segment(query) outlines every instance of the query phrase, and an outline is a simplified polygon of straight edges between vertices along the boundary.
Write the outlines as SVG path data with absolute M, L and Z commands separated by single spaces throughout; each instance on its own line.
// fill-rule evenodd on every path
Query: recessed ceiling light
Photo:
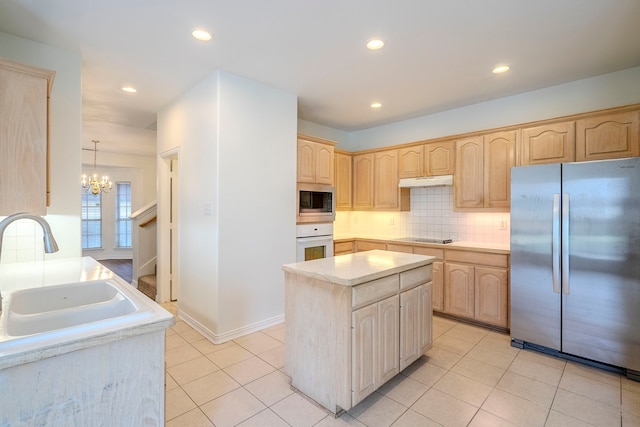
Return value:
M 373 102 L 370 106 L 370 107 L 375 109 L 377 108 L 381 108 L 382 106 L 383 105 L 379 102 Z
M 383 47 L 384 46 L 384 42 L 382 40 L 378 39 L 373 39 L 368 42 L 367 43 L 367 48 L 371 50 L 377 50 Z
M 192 32 L 192 36 L 196 39 L 202 41 L 207 41 L 211 40 L 212 36 L 211 35 L 208 31 L 201 29 L 194 29 Z
M 136 93 L 137 91 L 136 89 L 130 86 L 125 86 L 121 88 L 124 92 L 131 93 Z
M 498 66 L 493 69 L 492 72 L 495 74 L 505 73 L 505 72 L 509 71 L 510 67 L 506 65 L 500 65 L 502 66 Z

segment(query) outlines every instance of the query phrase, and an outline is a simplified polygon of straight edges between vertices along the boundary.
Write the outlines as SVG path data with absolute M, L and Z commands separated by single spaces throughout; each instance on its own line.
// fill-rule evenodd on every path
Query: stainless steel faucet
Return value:
M 43 228 L 43 237 L 45 253 L 52 253 L 58 251 L 58 246 L 52 234 L 51 229 L 47 221 L 43 218 L 39 216 L 27 213 L 17 213 L 9 216 L 0 222 L 0 256 L 2 251 L 2 247 L 3 235 L 7 227 L 16 220 L 25 219 L 31 219 L 37 222 Z
M 31 219 L 37 222 L 42 227 L 45 253 L 52 253 L 58 251 L 58 247 L 48 222 L 43 218 L 39 216 L 27 213 L 17 213 L 9 216 L 0 222 L 0 255 L 1 257 L 3 236 L 6 229 L 10 224 L 17 220 L 24 219 Z M 2 296 L 0 292 L 0 314 L 2 311 Z

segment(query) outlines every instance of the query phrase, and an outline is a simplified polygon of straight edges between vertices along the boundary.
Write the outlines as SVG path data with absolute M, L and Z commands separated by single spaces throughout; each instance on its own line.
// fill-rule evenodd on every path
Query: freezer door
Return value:
M 560 182 L 561 168 L 559 164 L 543 165 L 511 168 L 511 275 L 510 279 L 511 293 L 511 322 L 510 329 L 512 339 L 524 341 L 559 350 L 561 342 L 560 273 L 559 235 L 560 231 Z
M 618 160 L 565 164 L 563 168 L 563 191 L 568 209 L 568 230 L 563 230 L 570 238 L 564 245 L 568 255 L 563 264 L 568 263 L 569 271 L 563 272 L 566 280 L 563 284 L 563 326 L 562 351 L 568 353 L 640 372 L 640 157 Z

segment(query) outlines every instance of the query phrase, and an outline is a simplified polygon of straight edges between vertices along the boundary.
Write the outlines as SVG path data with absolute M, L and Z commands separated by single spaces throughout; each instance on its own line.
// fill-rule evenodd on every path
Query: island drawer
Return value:
M 420 267 L 400 273 L 400 289 L 404 290 L 405 289 L 417 286 L 418 285 L 432 281 L 433 272 L 432 271 L 432 265 L 427 265 Z
M 355 286 L 352 289 L 352 308 L 358 308 L 368 304 L 374 303 L 394 294 L 398 293 L 399 285 L 399 277 L 398 273 Z

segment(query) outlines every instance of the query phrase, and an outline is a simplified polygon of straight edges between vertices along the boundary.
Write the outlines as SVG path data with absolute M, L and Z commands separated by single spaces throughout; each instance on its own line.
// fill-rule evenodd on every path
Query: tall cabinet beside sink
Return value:
M 292 379 L 292 386 L 335 414 L 350 409 L 420 357 L 432 344 L 432 315 L 431 302 L 433 257 L 411 254 L 375 250 L 367 252 L 333 257 L 282 266 L 285 271 L 285 315 L 286 319 L 285 358 L 285 370 Z
M 3 96 L 0 100 L 0 217 L 19 212 L 29 212 L 39 215 L 45 215 L 49 200 L 49 97 L 53 82 L 55 72 L 42 69 L 0 58 L 0 92 Z

